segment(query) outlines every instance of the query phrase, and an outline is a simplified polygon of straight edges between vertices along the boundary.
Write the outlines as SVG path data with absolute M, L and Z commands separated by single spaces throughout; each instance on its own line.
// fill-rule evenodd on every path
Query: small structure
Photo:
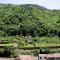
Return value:
M 26 36 L 26 41 L 30 44 L 31 44 L 33 40 L 32 41 L 32 36 Z
M 18 46 L 19 45 L 14 42 L 13 45 L 14 48 L 17 48 Z
M 47 57 L 46 54 L 39 54 L 38 59 L 39 60 L 47 60 L 46 57 Z
M 60 54 L 39 54 L 38 56 L 38 60 L 60 60 Z

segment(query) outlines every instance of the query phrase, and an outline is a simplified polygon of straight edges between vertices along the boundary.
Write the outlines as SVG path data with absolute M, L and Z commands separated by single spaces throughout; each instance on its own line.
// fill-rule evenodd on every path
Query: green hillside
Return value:
M 60 23 L 60 11 L 58 10 L 50 10 L 45 8 L 41 6 L 35 5 L 29 5 L 31 4 L 27 5 L 29 4 L 25 5 L 18 5 L 4 4 L 0 4 L 0 36 L 14 36 L 18 35 L 22 36 L 20 35 L 25 36 L 28 34 L 30 34 L 32 36 L 60 36 L 60 27 L 59 29 Z
M 19 48 L 28 48 L 35 47 L 33 48 L 37 47 L 41 47 L 52 46 L 60 46 L 60 10 L 51 10 L 41 6 L 30 4 L 20 5 L 6 4 L 0 4 L 0 41 L 3 40 L 7 40 L 10 42 L 6 44 L 6 43 L 4 44 L 0 43 L 0 46 L 13 46 L 13 42 L 15 41 L 18 45 Z M 30 36 L 32 37 L 32 41 L 31 43 L 27 42 L 25 38 L 27 37 Z

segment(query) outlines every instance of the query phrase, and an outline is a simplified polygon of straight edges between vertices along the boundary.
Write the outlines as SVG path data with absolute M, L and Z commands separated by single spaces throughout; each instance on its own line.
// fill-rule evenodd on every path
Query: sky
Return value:
M 51 9 L 59 9 L 60 11 L 60 0 L 0 0 L 0 3 L 9 4 L 35 4 L 46 7 L 46 8 Z

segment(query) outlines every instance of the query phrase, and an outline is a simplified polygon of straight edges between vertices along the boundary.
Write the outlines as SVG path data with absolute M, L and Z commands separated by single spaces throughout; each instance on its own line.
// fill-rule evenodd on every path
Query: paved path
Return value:
M 14 58 L 0 58 L 0 60 L 14 60 Z
M 25 60 L 38 60 L 38 58 L 33 56 L 27 55 L 20 55 L 15 59 L 18 60 L 18 59 Z
M 0 60 L 14 60 L 14 58 L 4 58 L 0 57 Z M 36 57 L 31 58 L 34 60 L 38 60 L 38 58 Z

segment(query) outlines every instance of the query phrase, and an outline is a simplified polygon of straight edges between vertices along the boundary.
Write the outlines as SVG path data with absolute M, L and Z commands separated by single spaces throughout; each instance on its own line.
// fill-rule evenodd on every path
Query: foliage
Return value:
M 14 46 L 14 42 L 16 42 L 17 45 L 18 43 L 18 48 L 27 48 L 36 47 L 40 47 L 53 46 L 51 47 L 56 46 L 60 46 L 60 38 L 58 37 L 33 37 L 32 39 L 32 43 L 30 44 L 27 42 L 25 38 L 27 37 L 19 36 L 11 36 L 7 37 L 0 37 L 0 42 L 1 40 L 0 46 L 8 46 L 6 47 L 11 46 L 9 47 Z M 3 42 L 1 41 L 6 41 L 7 39 L 8 42 L 1 43 Z
M 36 5 L 31 4 L 19 5 L 5 4 L 0 4 L 0 46 L 6 47 L 4 46 L 9 47 L 14 46 L 13 42 L 14 43 L 15 41 L 17 45 L 18 43 L 18 48 L 29 48 L 27 49 L 31 48 L 35 48 L 39 47 L 39 48 L 41 47 L 54 46 L 58 47 L 56 46 L 60 46 L 60 10 L 50 10 L 44 7 Z M 15 52 L 13 53 L 13 50 L 7 49 L 8 50 L 2 49 L 0 49 L 0 53 L 2 53 L 3 55 L 4 51 L 7 51 L 7 53 L 9 52 L 10 53 L 15 54 L 14 56 L 16 56 L 16 55 Z M 32 43 L 30 44 L 25 40 L 27 39 L 25 39 L 27 35 L 31 36 L 32 38 Z M 44 52 L 49 52 L 51 51 L 46 51 L 50 49 L 47 49 L 47 50 L 45 48 Z M 39 50 L 38 52 L 36 51 L 34 51 L 37 53 L 35 55 L 39 53 Z M 28 51 L 26 54 L 30 54 Z M 3 39 L 4 41 L 3 43 L 2 41 Z M 9 42 L 5 42 L 6 40 Z M 4 54 L 8 55 L 10 54 L 6 54 L 6 53 Z M 43 49 L 42 50 L 43 52 Z
M 0 36 L 11 36 L 20 35 L 27 36 L 25 35 L 30 34 L 32 36 L 57 36 L 55 35 L 60 36 L 59 22 L 60 18 L 59 15 L 60 17 L 60 11 L 58 10 L 50 10 L 43 7 L 42 6 L 34 5 L 26 4 L 28 5 L 19 5 L 5 4 L 0 4 L 0 34 L 1 32 Z

